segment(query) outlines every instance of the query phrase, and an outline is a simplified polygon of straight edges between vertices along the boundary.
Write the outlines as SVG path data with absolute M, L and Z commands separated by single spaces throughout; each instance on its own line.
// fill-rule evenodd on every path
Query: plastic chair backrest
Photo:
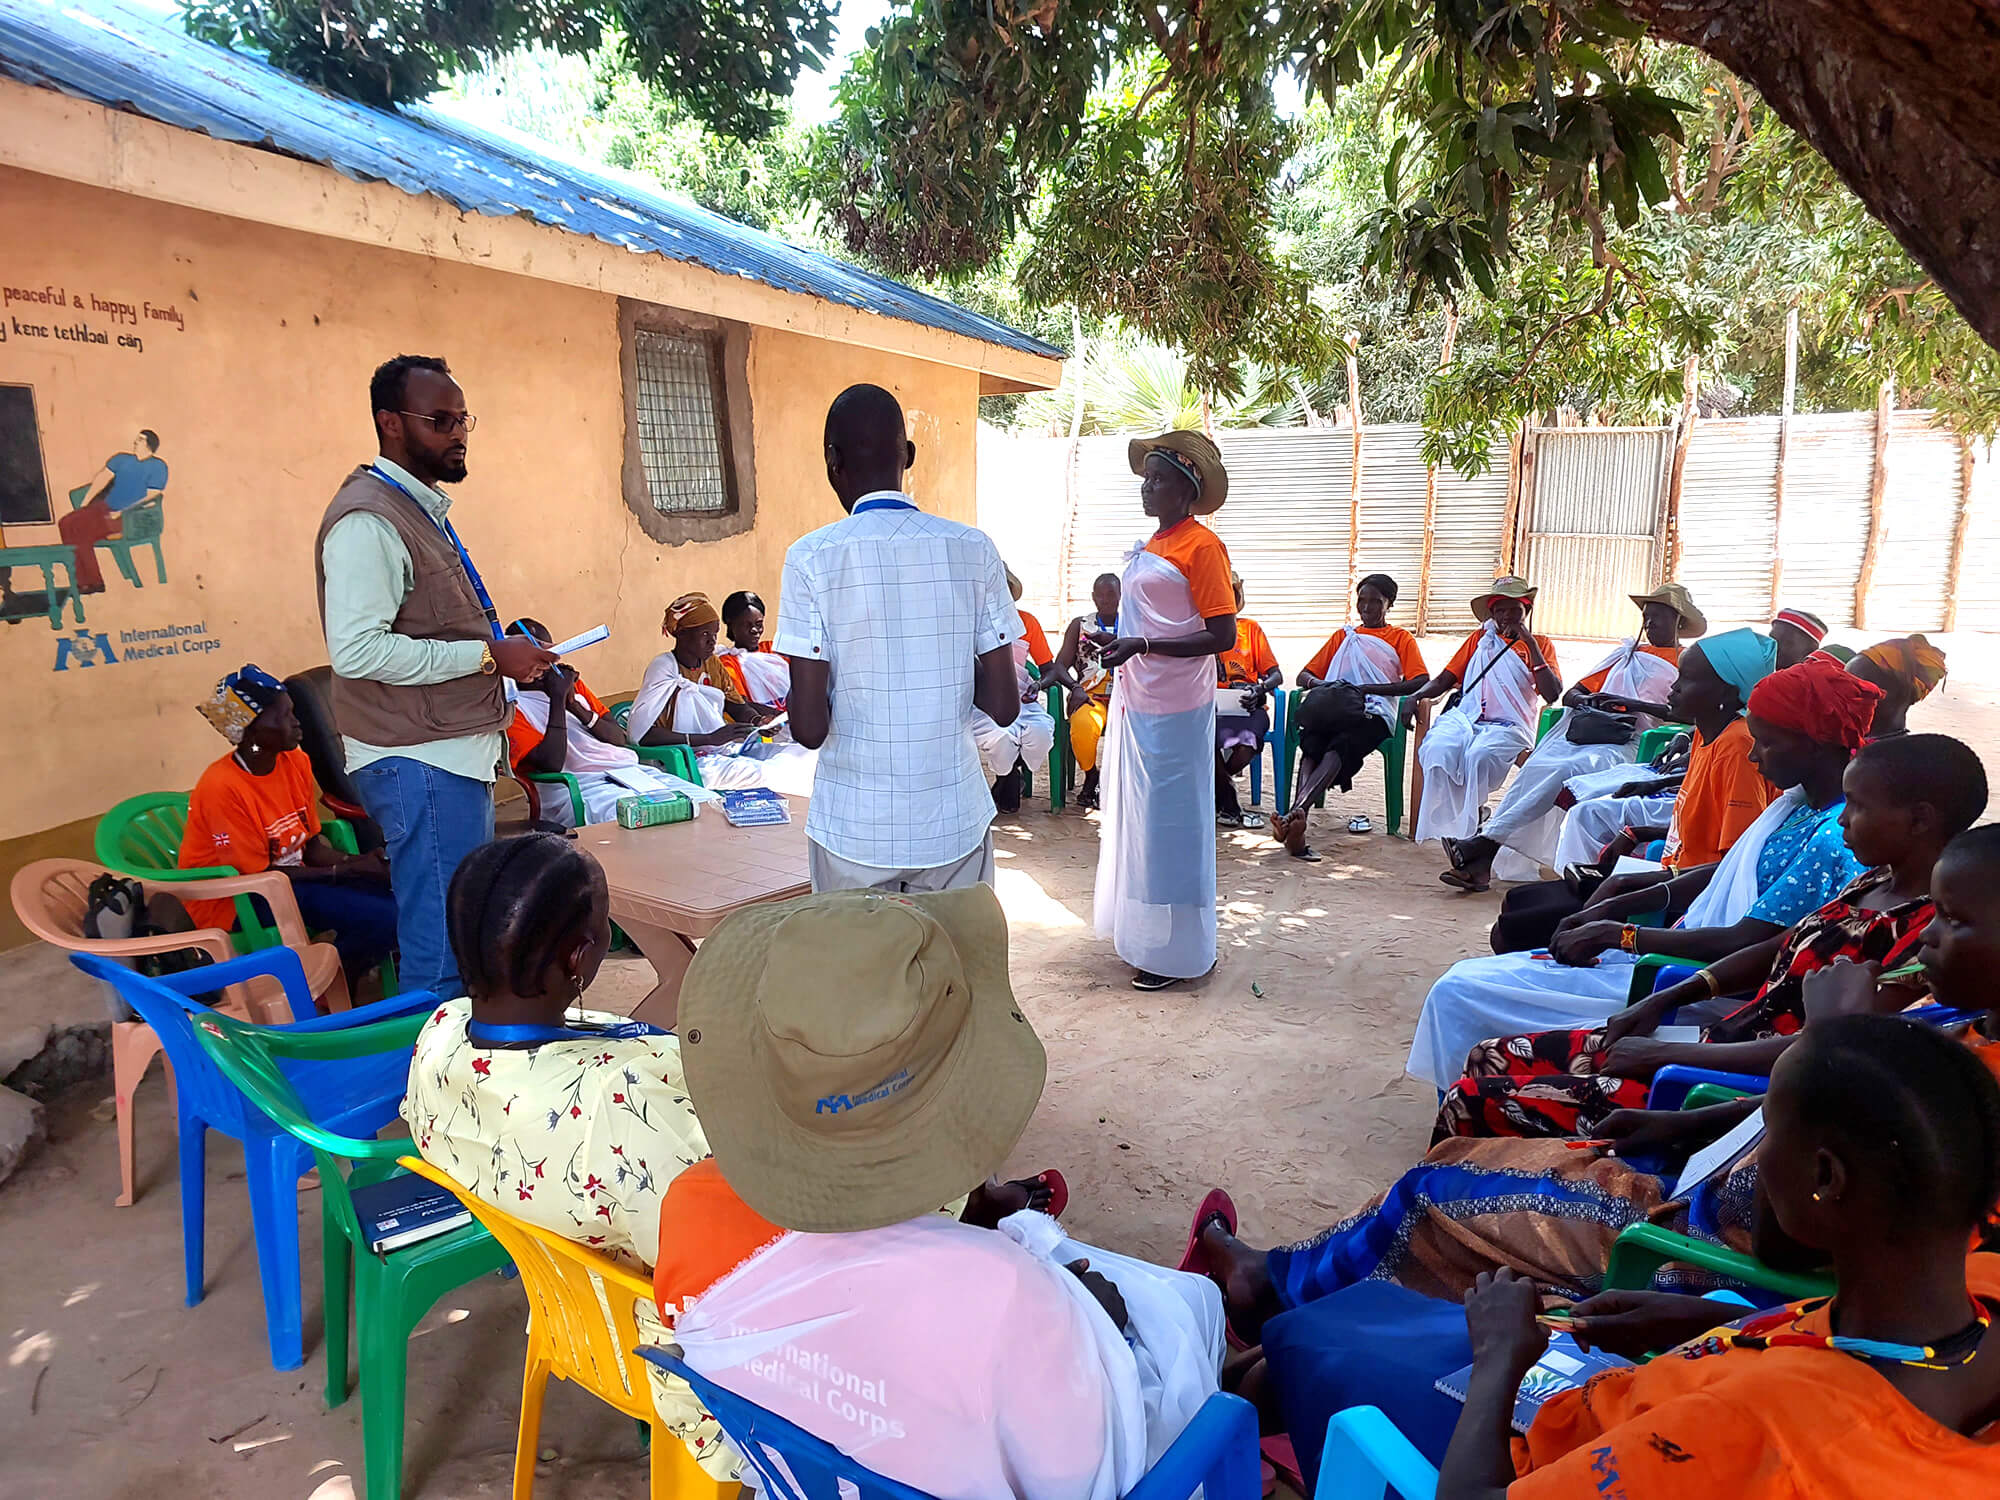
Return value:
M 331 667 L 318 666 L 284 679 L 301 727 L 301 747 L 306 752 L 321 792 L 350 805 L 359 805 L 359 796 L 346 770 L 344 749 L 331 706 Z
M 1322 1450 L 1315 1494 L 1316 1500 L 1381 1500 L 1386 1492 L 1409 1500 L 1434 1500 L 1439 1473 L 1380 1408 L 1360 1405 L 1333 1414 Z
M 312 1149 L 321 1175 L 321 1192 L 358 1244 L 358 1218 L 350 1197 L 349 1174 L 342 1169 L 345 1162 L 379 1163 L 382 1170 L 362 1172 L 359 1182 L 382 1176 L 407 1148 L 407 1140 L 363 1140 L 344 1136 L 316 1124 L 275 1059 L 281 1055 L 304 1061 L 329 1061 L 410 1049 L 432 1013 L 428 1006 L 415 1014 L 311 1035 L 257 1027 L 214 1012 L 193 1018 L 193 1031 L 200 1046 L 226 1080 L 273 1122 Z
M 477 1197 L 445 1173 L 414 1156 L 404 1155 L 400 1164 L 453 1193 L 500 1244 L 517 1268 L 531 1305 L 531 1356 L 537 1343 L 543 1346 L 555 1373 L 583 1387 L 628 1416 L 649 1424 L 655 1415 L 649 1384 L 636 1350 L 642 1341 L 632 1312 L 636 1300 L 652 1300 L 651 1282 L 602 1254 L 515 1217 Z M 593 1283 L 601 1283 L 606 1294 L 601 1305 Z M 603 1311 L 608 1305 L 613 1324 L 607 1325 Z
M 769 1500 L 841 1500 L 851 1488 L 861 1500 L 930 1500 L 926 1493 L 869 1469 L 824 1440 L 714 1383 L 662 1349 L 648 1348 L 641 1357 L 686 1381 L 741 1453 L 756 1465 Z M 1124 1500 L 1187 1500 L 1199 1491 L 1208 1500 L 1259 1500 L 1256 1411 L 1239 1397 L 1218 1392 L 1210 1396 L 1176 1440 L 1126 1496 Z
M 162 537 L 164 529 L 163 498 L 138 503 L 125 510 L 120 517 L 121 534 L 118 540 L 130 543 L 150 542 Z
M 193 1017 L 219 1014 L 202 1003 L 180 995 L 164 983 L 92 954 L 71 954 L 71 964 L 114 987 L 120 997 L 152 1028 L 170 1059 L 181 1109 L 240 1139 L 253 1129 L 243 1095 L 219 1072 L 195 1037 Z M 274 963 L 288 956 L 295 967 L 298 957 L 288 949 L 267 950 Z M 297 980 L 302 990 L 305 984 L 302 966 Z
M 180 792 L 152 792 L 125 799 L 102 815 L 95 830 L 95 853 L 99 862 L 120 873 L 162 879 L 206 877 L 239 873 L 227 867 L 183 871 L 177 867 L 178 855 L 185 830 L 189 801 L 188 794 Z

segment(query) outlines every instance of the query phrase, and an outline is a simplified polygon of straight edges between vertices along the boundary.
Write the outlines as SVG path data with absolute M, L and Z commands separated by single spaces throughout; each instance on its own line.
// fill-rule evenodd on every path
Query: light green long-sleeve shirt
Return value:
M 343 516 L 326 534 L 322 556 L 325 584 L 325 629 L 331 667 L 337 676 L 415 687 L 478 674 L 485 646 L 481 641 L 443 641 L 397 634 L 392 625 L 414 586 L 414 568 L 407 549 L 388 521 L 364 511 Z M 489 732 L 397 747 L 374 746 L 343 735 L 347 769 L 351 772 L 379 759 L 402 756 L 466 778 L 491 783 L 505 750 L 505 733 Z M 374 464 L 405 489 L 437 522 L 449 512 L 450 499 L 383 457 Z

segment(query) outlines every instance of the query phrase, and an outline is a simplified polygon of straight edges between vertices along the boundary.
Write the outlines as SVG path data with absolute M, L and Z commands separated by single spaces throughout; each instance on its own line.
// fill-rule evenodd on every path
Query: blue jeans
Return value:
M 401 987 L 405 992 L 422 989 L 447 999 L 461 993 L 457 964 L 447 936 L 446 899 L 450 880 L 465 855 L 494 837 L 493 788 L 487 783 L 455 775 L 401 756 L 379 759 L 350 774 L 362 804 L 384 834 L 396 905 Z
M 350 984 L 377 967 L 396 950 L 399 915 L 391 885 L 380 880 L 335 878 L 324 881 L 293 881 L 293 894 L 307 928 L 317 931 L 331 930 Z

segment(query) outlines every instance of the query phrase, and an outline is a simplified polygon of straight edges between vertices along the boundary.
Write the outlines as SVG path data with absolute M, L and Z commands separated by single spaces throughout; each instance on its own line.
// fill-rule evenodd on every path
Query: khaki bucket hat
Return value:
M 1134 438 L 1128 442 L 1128 459 L 1132 473 L 1143 474 L 1146 457 L 1158 452 L 1164 454 L 1195 481 L 1198 496 L 1190 509 L 1195 516 L 1212 514 L 1221 508 L 1227 498 L 1228 478 L 1218 447 L 1205 434 L 1190 430 L 1173 430 L 1156 437 Z
M 1522 600 L 1531 607 L 1539 588 L 1530 585 L 1522 578 L 1512 575 L 1505 575 L 1495 579 L 1489 589 L 1471 600 L 1470 607 L 1475 619 L 1483 624 L 1491 615 L 1491 600 L 1502 597 Z
M 853 891 L 819 894 L 747 908 L 730 917 L 701 945 L 686 974 L 678 1013 L 690 1098 L 723 1176 L 754 1212 L 783 1228 L 820 1233 L 875 1229 L 929 1213 L 980 1184 L 1003 1163 L 1038 1105 L 1046 1074 L 1046 1053 L 1010 993 L 1005 915 L 990 886 L 908 895 Z
M 1708 623 L 1685 586 L 1677 582 L 1668 582 L 1647 593 L 1630 595 L 1634 604 L 1641 607 L 1649 603 L 1663 604 L 1675 610 L 1681 621 L 1679 636 L 1683 640 L 1697 638 L 1706 632 Z

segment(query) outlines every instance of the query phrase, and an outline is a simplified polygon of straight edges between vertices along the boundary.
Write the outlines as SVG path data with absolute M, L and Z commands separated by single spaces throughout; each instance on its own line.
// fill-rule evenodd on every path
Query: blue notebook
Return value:
M 350 1194 L 369 1249 L 379 1254 L 438 1236 L 471 1222 L 472 1214 L 454 1194 L 411 1172 L 403 1172 L 382 1181 L 353 1189 Z
M 1602 1351 L 1583 1351 L 1567 1333 L 1555 1332 L 1544 1354 L 1523 1378 L 1512 1417 L 1513 1430 L 1525 1436 L 1543 1404 L 1553 1396 L 1579 1388 L 1601 1372 L 1631 1367 L 1633 1361 Z M 1460 1402 L 1466 1401 L 1472 1365 L 1437 1380 L 1434 1388 Z
M 786 800 L 777 793 L 764 788 L 722 792 L 720 798 L 725 818 L 732 826 L 743 827 L 767 826 L 790 823 L 790 814 Z

